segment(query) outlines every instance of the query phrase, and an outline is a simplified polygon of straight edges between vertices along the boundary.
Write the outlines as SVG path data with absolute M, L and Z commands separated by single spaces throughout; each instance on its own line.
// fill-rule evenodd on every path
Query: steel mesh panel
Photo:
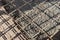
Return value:
M 2 6 L 0 9 L 0 40 L 60 40 L 60 39 L 56 37 L 59 37 L 54 35 L 57 35 L 58 32 L 59 34 L 60 30 L 59 32 L 60 26 L 60 0 L 1 0 L 0 2 L 0 6 Z

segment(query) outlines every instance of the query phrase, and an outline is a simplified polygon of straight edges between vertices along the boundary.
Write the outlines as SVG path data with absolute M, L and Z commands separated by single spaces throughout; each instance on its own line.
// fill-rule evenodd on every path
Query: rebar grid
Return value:
M 0 22 L 0 26 L 4 29 L 1 30 L 0 35 L 0 39 L 3 40 L 3 39 L 6 40 L 18 40 L 16 39 L 21 40 L 54 40 L 52 37 L 59 31 L 57 27 L 59 24 L 60 26 L 59 17 L 59 15 L 60 11 L 59 13 L 60 7 L 58 4 L 60 1 L 59 0 L 53 1 L 55 0 L 51 1 L 52 0 L 48 1 L 49 0 L 44 1 L 44 0 L 41 2 L 41 0 L 33 0 L 27 1 L 29 0 L 25 1 L 27 0 L 20 0 L 22 1 L 17 0 L 13 0 L 11 1 L 10 1 L 4 5 L 3 6 L 5 10 L 4 11 L 5 13 L 4 14 L 0 16 L 0 20 L 3 20 Z M 37 37 L 41 37 L 38 35 L 40 35 L 41 32 L 41 36 L 44 36 L 40 39 Z M 16 2 L 15 4 L 14 1 L 18 1 L 18 2 L 16 6 Z M 1 25 L 5 25 L 8 27 L 6 28 L 7 27 L 4 28 L 5 27 Z M 18 4 L 20 2 L 25 2 L 21 4 Z M 10 20 L 9 22 L 10 18 L 12 22 L 11 23 L 10 25 Z M 8 16 L 6 19 L 4 15 Z M 51 33 L 53 34 L 49 34 L 49 32 Z M 46 39 L 42 39 L 45 38 L 46 35 Z M 56 18 L 57 16 L 58 18 L 58 19 Z M 30 28 L 31 26 L 31 30 Z

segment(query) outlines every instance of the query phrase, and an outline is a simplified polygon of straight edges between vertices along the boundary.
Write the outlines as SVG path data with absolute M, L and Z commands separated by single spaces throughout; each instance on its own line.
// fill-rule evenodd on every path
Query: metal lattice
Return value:
M 59 31 L 60 27 L 60 0 L 0 0 L 0 4 L 1 8 L 0 13 L 0 40 L 60 40 L 59 38 L 55 37 L 55 34 L 56 36 Z

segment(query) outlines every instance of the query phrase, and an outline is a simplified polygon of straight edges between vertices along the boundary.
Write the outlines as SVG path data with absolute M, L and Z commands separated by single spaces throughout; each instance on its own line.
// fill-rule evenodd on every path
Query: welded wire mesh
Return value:
M 59 27 L 60 23 L 60 0 L 1 0 L 0 2 L 3 9 L 3 12 L 1 9 L 0 14 L 0 40 L 60 40 L 60 39 L 56 37 L 54 39 L 55 34 L 57 34 L 59 32 L 60 26 Z

